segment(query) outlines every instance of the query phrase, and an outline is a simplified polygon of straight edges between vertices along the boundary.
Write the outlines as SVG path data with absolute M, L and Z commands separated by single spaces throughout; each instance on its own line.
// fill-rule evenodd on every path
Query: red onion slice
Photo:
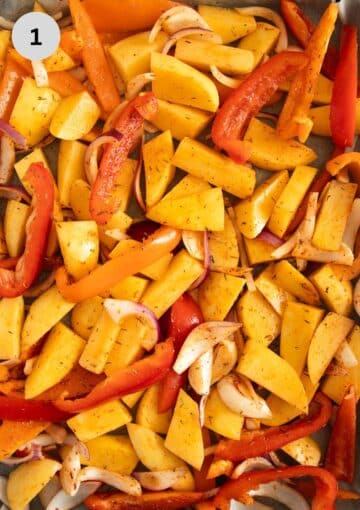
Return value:
M 32 444 L 31 446 L 30 453 L 23 457 L 11 457 L 7 459 L 2 460 L 2 463 L 9 466 L 13 466 L 22 464 L 30 461 L 43 459 L 45 457 L 44 456 L 42 452 L 42 446 L 41 446 L 37 444 Z
M 133 187 L 134 187 L 134 194 L 136 201 L 138 205 L 142 211 L 146 211 L 146 205 L 142 196 L 141 185 L 141 178 L 143 162 L 143 154 L 144 136 L 142 136 L 142 142 L 139 155 L 139 158 L 137 162 L 135 175 Z
M 160 329 L 158 321 L 152 311 L 145 306 L 128 300 L 110 299 L 105 299 L 104 303 L 104 307 L 114 322 L 118 324 L 125 318 L 131 316 L 136 316 L 141 323 L 148 325 L 148 333 L 142 342 L 142 347 L 146 350 L 151 351 L 160 338 Z
M 42 281 L 35 285 L 34 285 L 30 288 L 24 292 L 24 297 L 31 298 L 35 298 L 41 295 L 42 294 L 52 286 L 55 280 L 55 270 L 54 270 Z
M 0 185 L 0 198 L 3 198 L 9 200 L 22 201 L 22 200 L 28 204 L 28 206 L 31 202 L 31 198 L 26 191 L 22 186 L 8 185 Z
M 15 148 L 14 143 L 10 137 L 6 135 L 2 135 L 0 139 L 0 184 L 6 184 L 10 182 L 13 175 L 14 170 L 15 158 Z
M 283 244 L 283 240 L 278 237 L 266 229 L 263 229 L 261 233 L 259 234 L 258 234 L 257 238 L 266 242 L 275 248 L 276 248 Z
M 19 147 L 23 149 L 27 148 L 26 138 L 9 124 L 2 119 L 0 119 L 0 132 L 4 133 L 6 135 Z
M 81 484 L 77 493 L 75 496 L 70 496 L 66 494 L 63 490 L 60 490 L 51 500 L 47 505 L 45 510 L 71 510 L 79 505 L 89 496 L 98 490 L 102 483 L 95 481 L 90 482 L 84 482 Z

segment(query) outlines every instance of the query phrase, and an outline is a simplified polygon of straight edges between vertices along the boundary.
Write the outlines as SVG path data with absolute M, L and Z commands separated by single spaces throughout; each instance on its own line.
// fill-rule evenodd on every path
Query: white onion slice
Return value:
M 81 470 L 79 478 L 81 482 L 88 481 L 99 481 L 117 489 L 128 494 L 135 496 L 140 496 L 142 492 L 140 484 L 134 477 L 126 475 L 122 475 L 117 473 L 111 472 L 104 469 L 93 467 L 86 467 Z
M 47 427 L 46 430 L 47 434 L 51 437 L 54 442 L 58 444 L 63 444 L 67 436 L 67 432 L 65 428 L 59 425 L 53 423 Z
M 109 298 L 104 300 L 104 307 L 107 312 L 115 323 L 119 324 L 124 318 L 131 316 L 136 316 L 138 321 L 142 324 L 146 324 L 148 327 L 148 333 L 142 342 L 142 347 L 148 351 L 152 349 L 158 341 L 160 337 L 160 327 L 155 315 L 150 309 L 143 305 L 127 300 L 111 299 Z
M 39 460 L 44 458 L 44 456 L 42 452 L 42 446 L 36 444 L 32 444 L 29 452 L 26 456 L 22 457 L 16 457 L 16 456 L 5 459 L 2 460 L 2 463 L 9 466 L 14 466 L 26 463 L 27 462 L 34 460 Z
M 351 266 L 354 260 L 353 254 L 349 247 L 346 244 L 342 243 L 338 251 L 329 251 L 321 250 L 316 248 L 310 243 L 303 243 L 305 244 L 300 244 L 293 249 L 292 254 L 295 257 L 316 262 L 327 263 L 341 264 Z
M 61 489 L 61 484 L 57 475 L 55 475 L 45 486 L 40 492 L 39 494 L 39 498 L 42 505 L 45 509 L 48 506 L 51 501 L 55 496 Z
M 359 278 L 355 286 L 353 296 L 353 305 L 355 310 L 359 317 L 360 315 L 360 278 Z
M 26 376 L 29 376 L 32 372 L 35 364 L 37 360 L 38 356 L 34 356 L 34 357 L 27 359 L 24 365 L 24 367 L 23 371 Z
M 208 395 L 206 394 L 201 396 L 198 407 L 199 407 L 199 416 L 200 426 L 203 427 L 205 422 L 205 412 L 206 404 L 208 397 Z
M 167 33 L 172 34 L 184 28 L 197 26 L 201 28 L 210 29 L 209 25 L 202 18 L 197 11 L 188 6 L 180 5 L 169 9 L 160 16 L 154 25 L 149 35 L 149 44 L 153 43 L 161 30 L 163 28 Z
M 133 475 L 136 480 L 138 480 L 142 487 L 148 490 L 155 491 L 162 491 L 170 488 L 176 483 L 186 476 L 187 472 L 187 469 L 183 467 L 181 467 L 171 470 L 158 471 L 142 472 L 134 472 Z
M 168 40 L 165 44 L 162 50 L 162 54 L 168 54 L 171 48 L 175 45 L 177 41 L 183 38 L 188 37 L 192 35 L 199 35 L 202 40 L 209 41 L 217 44 L 221 44 L 222 40 L 220 36 L 211 30 L 203 28 L 197 27 L 190 27 L 186 28 L 183 28 L 174 33 Z
M 63 444 L 74 446 L 76 446 L 81 456 L 83 456 L 86 460 L 90 460 L 90 455 L 88 447 L 82 442 L 78 440 L 76 436 L 73 434 L 68 434 L 65 439 L 64 438 Z
M 227 339 L 240 328 L 240 324 L 236 323 L 221 321 L 214 321 L 201 324 L 192 330 L 185 340 L 181 348 L 173 367 L 174 371 L 179 374 L 185 372 L 194 362 L 197 358 L 220 342 Z
M 182 240 L 185 247 L 189 254 L 194 258 L 198 260 L 204 260 L 204 237 L 202 232 L 195 231 L 189 230 L 182 230 Z
M 210 270 L 211 261 L 210 246 L 209 239 L 209 235 L 207 231 L 203 231 L 203 243 L 204 259 L 203 257 L 204 263 L 204 270 L 202 274 L 193 282 L 189 289 L 189 290 L 193 290 L 196 289 L 204 282 L 208 275 Z
M 343 236 L 342 242 L 348 246 L 353 251 L 357 233 L 360 227 L 360 198 L 356 198 L 353 203 L 351 211 L 347 221 Z
M 127 100 L 130 100 L 137 96 L 147 84 L 152 82 L 155 78 L 154 74 L 150 72 L 137 75 L 130 80 L 127 84 L 126 97 Z
M 0 476 L 0 501 L 7 506 L 10 507 L 9 502 L 7 496 L 7 485 L 8 479 L 4 476 Z
M 8 135 L 2 135 L 0 141 L 0 185 L 7 184 L 11 181 L 13 175 L 16 156 L 15 151 L 15 146 L 13 141 Z
M 247 459 L 236 466 L 233 471 L 231 475 L 231 479 L 236 479 L 246 472 L 261 470 L 265 470 L 273 468 L 272 462 L 263 457 L 255 457 L 253 458 Z
M 214 352 L 214 356 L 212 370 L 212 375 L 211 384 L 218 382 L 221 378 L 229 374 L 236 364 L 237 363 L 238 353 L 236 342 L 232 340 L 224 340 L 215 347 Z
M 208 395 L 210 391 L 212 371 L 213 353 L 213 349 L 210 349 L 198 357 L 190 367 L 188 373 L 188 379 L 191 386 L 198 395 Z
M 42 87 L 48 87 L 49 85 L 48 73 L 44 64 L 41 60 L 32 60 L 31 62 L 34 75 L 34 77 L 37 87 L 41 88 Z
M 100 148 L 105 145 L 112 144 L 119 140 L 114 136 L 105 134 L 95 139 L 87 148 L 85 154 L 84 163 L 85 173 L 88 181 L 91 185 L 95 182 L 98 172 L 98 153 Z
M 243 15 L 248 15 L 253 16 L 260 17 L 267 20 L 272 22 L 279 28 L 280 32 L 278 40 L 275 49 L 276 53 L 283 51 L 288 47 L 288 39 L 286 27 L 284 22 L 282 18 L 278 13 L 273 10 L 269 8 L 256 6 L 252 6 L 250 7 L 236 8 L 237 12 Z
M 249 505 L 246 505 L 237 501 L 233 500 L 231 500 L 229 510 L 273 510 L 273 508 L 259 502 L 255 502 Z
M 247 387 L 251 386 L 250 392 L 246 387 L 242 379 L 232 375 L 228 375 L 222 379 L 217 384 L 217 389 L 220 397 L 223 402 L 228 408 L 237 413 L 244 415 L 245 417 L 262 419 L 271 417 L 272 414 L 265 400 L 256 394 L 251 385 L 250 381 L 247 381 Z
M 4 16 L 0 16 L 0 28 L 6 30 L 12 30 L 12 27 L 13 29 L 15 23 L 12 21 L 8 19 L 3 17 Z
M 227 87 L 234 89 L 236 89 L 243 81 L 242 79 L 238 79 L 230 77 L 221 72 L 216 65 L 211 65 L 210 67 L 210 71 L 213 77 L 220 83 Z
M 70 496 L 65 493 L 64 490 L 60 490 L 52 499 L 47 505 L 45 510 L 71 510 L 79 505 L 89 496 L 95 492 L 101 486 L 100 482 L 93 481 L 91 482 L 85 482 L 81 484 L 77 493 L 75 496 Z
M 358 365 L 358 361 L 351 347 L 347 341 L 346 340 L 342 342 L 342 343 L 335 354 L 335 358 L 338 363 L 342 366 L 346 368 L 352 368 Z
M 63 462 L 62 467 L 59 474 L 62 488 L 66 494 L 70 496 L 74 496 L 78 491 L 80 484 L 80 473 L 81 469 L 80 454 L 77 444 L 70 449 Z
M 273 481 L 265 484 L 261 484 L 256 490 L 249 491 L 250 497 L 257 496 L 267 497 L 275 500 L 287 506 L 291 510 L 310 510 L 310 507 L 305 498 L 298 492 L 294 489 L 282 482 L 277 481 Z

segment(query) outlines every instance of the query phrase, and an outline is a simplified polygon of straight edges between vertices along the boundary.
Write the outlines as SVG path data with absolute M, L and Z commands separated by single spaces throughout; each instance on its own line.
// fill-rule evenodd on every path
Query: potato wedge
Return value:
M 194 177 L 191 175 L 187 175 L 166 194 L 166 198 L 170 200 L 174 200 L 185 197 L 191 194 L 201 193 L 201 192 L 210 190 L 211 186 L 204 180 Z
M 199 142 L 186 137 L 180 143 L 176 151 L 172 161 L 174 165 L 189 173 L 193 176 L 204 180 L 240 198 L 245 198 L 253 193 L 255 186 L 255 182 L 256 178 L 254 170 L 242 165 L 237 164 L 227 157 Z
M 164 413 L 160 413 L 157 411 L 158 405 L 159 385 L 155 384 L 148 388 L 143 395 L 138 406 L 136 416 L 136 423 L 145 427 L 149 428 L 155 432 L 162 434 L 166 434 L 168 430 L 171 421 L 172 411 L 170 410 Z
M 152 89 L 156 96 L 160 99 L 201 109 L 212 112 L 216 112 L 219 105 L 219 96 L 215 84 L 206 76 L 199 71 L 173 57 L 155 52 L 151 54 L 151 70 L 156 77 L 152 83 Z
M 246 132 L 244 139 L 252 142 L 252 152 L 250 158 L 250 162 L 260 168 L 272 171 L 275 171 L 294 168 L 300 165 L 307 165 L 313 162 L 317 157 L 316 153 L 311 149 L 293 140 L 284 140 L 278 137 L 274 129 L 265 123 L 253 118 L 250 123 Z
M 282 318 L 285 310 L 289 303 L 297 300 L 291 294 L 283 289 L 276 284 L 275 277 L 274 266 L 275 265 L 271 264 L 256 278 L 255 283 L 256 287 L 273 308 Z
M 18 358 L 20 354 L 20 343 L 21 335 L 24 319 L 24 300 L 22 296 L 14 298 L 3 298 L 0 302 L 0 360 L 9 360 Z
M 225 213 L 224 220 L 224 227 L 223 231 L 213 232 L 208 232 L 209 246 L 210 253 L 211 255 L 210 268 L 237 268 L 239 260 L 239 249 L 235 229 L 233 224 L 226 211 Z
M 355 322 L 348 318 L 332 312 L 329 312 L 318 326 L 312 338 L 309 349 L 307 361 L 309 376 L 313 384 L 317 384 L 320 380 L 342 342 L 347 337 Z
M 209 429 L 227 438 L 236 440 L 240 439 L 242 429 L 244 422 L 244 417 L 241 415 L 232 411 L 223 403 L 215 386 L 211 390 L 205 405 L 205 420 L 204 425 Z
M 213 31 L 220 35 L 224 44 L 232 42 L 247 35 L 256 29 L 257 24 L 253 16 L 240 15 L 235 9 L 230 9 L 206 5 L 199 5 L 198 10 L 200 15 L 208 24 Z
M 120 282 L 110 289 L 110 293 L 113 298 L 118 299 L 123 299 L 138 302 L 141 298 L 147 287 L 149 283 L 146 279 L 136 276 L 130 276 L 120 281 Z
M 81 337 L 86 340 L 90 337 L 91 332 L 102 312 L 103 308 L 103 298 L 96 296 L 78 303 L 73 309 L 71 316 L 71 325 L 74 331 Z
M 275 264 L 274 271 L 275 279 L 278 285 L 301 301 L 308 304 L 316 306 L 320 304 L 320 297 L 315 287 L 305 276 L 286 260 L 283 260 Z
M 84 160 L 87 146 L 79 141 L 73 140 L 70 141 L 66 140 L 61 140 L 59 148 L 58 158 L 57 177 L 59 192 L 59 199 L 61 204 L 66 207 L 70 207 L 70 193 L 72 184 L 78 179 L 85 179 Z
M 47 72 L 51 72 L 66 71 L 76 66 L 76 64 L 72 58 L 59 46 L 54 53 L 45 59 L 44 60 L 44 64 L 46 68 Z
M 348 316 L 352 313 L 353 293 L 351 282 L 341 280 L 337 277 L 330 264 L 325 264 L 315 271 L 309 276 L 310 281 L 314 284 L 327 307 L 332 311 L 342 315 Z
M 132 409 L 137 403 L 140 399 L 144 392 L 144 390 L 141 390 L 141 391 L 134 393 L 132 393 L 121 398 L 122 402 L 124 402 L 128 408 Z
M 246 343 L 238 365 L 236 369 L 240 374 L 244 375 L 250 379 L 273 393 L 290 404 L 307 413 L 308 405 L 308 399 L 302 382 L 292 366 L 279 356 L 264 345 L 252 340 Z
M 265 55 L 268 55 L 273 49 L 279 37 L 280 31 L 276 26 L 263 22 L 256 22 L 256 29 L 241 39 L 238 45 L 239 48 L 252 51 L 254 56 L 254 67 L 258 66 Z
M 25 229 L 27 221 L 31 213 L 31 207 L 24 203 L 14 200 L 8 200 L 5 211 L 4 222 L 4 234 L 7 247 L 10 257 L 16 257 L 21 255 L 24 249 L 26 234 Z
M 243 238 L 247 255 L 250 263 L 252 265 L 260 264 L 274 260 L 276 260 L 272 256 L 272 252 L 274 251 L 274 247 L 272 245 L 261 239 L 250 239 L 245 236 Z
M 234 304 L 245 285 L 245 279 L 222 273 L 210 272 L 203 284 L 199 287 L 198 298 L 198 302 L 204 317 L 204 321 L 223 321 Z

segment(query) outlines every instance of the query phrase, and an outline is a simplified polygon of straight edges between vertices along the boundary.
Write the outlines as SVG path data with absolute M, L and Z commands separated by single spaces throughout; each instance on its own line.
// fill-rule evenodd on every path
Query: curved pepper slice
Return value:
M 156 345 L 154 354 L 146 357 L 138 361 L 127 367 L 122 368 L 112 374 L 93 388 L 87 396 L 73 400 L 56 400 L 54 403 L 59 410 L 70 413 L 76 413 L 99 405 L 107 401 L 127 395 L 144 389 L 160 381 L 167 373 L 173 363 L 175 354 L 173 340 L 169 339 Z
M 211 133 L 214 144 L 227 152 L 231 158 L 240 163 L 246 161 L 251 156 L 251 144 L 241 140 L 251 119 L 270 99 L 280 84 L 306 66 L 308 59 L 302 53 L 285 51 L 272 57 L 249 75 L 229 96 L 216 114 Z
M 221 440 L 216 447 L 215 456 L 233 461 L 240 461 L 249 458 L 256 457 L 280 448 L 293 441 L 311 434 L 325 426 L 331 417 L 332 409 L 332 404 L 329 398 L 320 392 L 316 394 L 310 408 L 310 414 L 289 424 L 257 431 L 251 432 L 246 431 L 242 432 L 240 440 Z
M 119 205 L 117 202 L 114 190 L 116 183 L 116 179 L 129 153 L 138 140 L 139 136 L 139 132 L 143 125 L 144 119 L 149 120 L 154 116 L 158 109 L 157 101 L 153 93 L 149 92 L 142 96 L 135 97 L 125 108 L 120 114 L 115 124 L 114 128 L 122 135 L 121 139 L 107 147 L 101 160 L 98 174 L 91 190 L 90 203 L 90 212 L 93 219 L 99 224 L 105 224 L 116 211 Z
M 312 510 L 334 510 L 337 493 L 338 489 L 336 480 L 333 475 L 326 470 L 322 468 L 311 466 L 292 466 L 279 469 L 262 470 L 245 473 L 238 478 L 225 483 L 219 490 L 214 500 L 215 508 L 222 510 L 229 510 L 229 505 L 231 498 L 240 501 L 246 504 L 252 504 L 253 498 L 249 495 L 249 491 L 256 489 L 259 485 L 281 479 L 285 479 L 303 477 L 312 477 L 315 481 L 316 490 L 314 498 L 312 502 Z
M 10 298 L 20 296 L 30 287 L 37 277 L 41 269 L 43 259 L 47 243 L 47 239 L 51 224 L 54 200 L 54 186 L 52 176 L 42 163 L 32 163 L 27 172 L 24 178 L 33 190 L 32 205 L 33 210 L 26 224 L 26 230 L 27 234 L 26 239 L 24 253 L 17 262 L 14 270 L 4 268 L 0 267 L 0 296 Z
M 161 227 L 152 235 L 147 238 L 141 245 L 131 248 L 124 253 L 113 259 L 109 260 L 102 265 L 97 267 L 88 275 L 74 283 L 70 283 L 68 274 L 65 267 L 60 267 L 56 273 L 56 284 L 60 292 L 64 298 L 72 302 L 79 302 L 95 296 L 100 295 L 108 290 L 125 277 L 130 276 L 140 271 L 174 249 L 181 240 L 181 234 L 177 230 L 166 227 Z
M 2 420 L 21 421 L 41 421 L 56 422 L 65 420 L 70 417 L 68 414 L 63 412 L 58 409 L 50 402 L 32 400 L 28 400 L 21 398 L 0 395 L 0 415 Z

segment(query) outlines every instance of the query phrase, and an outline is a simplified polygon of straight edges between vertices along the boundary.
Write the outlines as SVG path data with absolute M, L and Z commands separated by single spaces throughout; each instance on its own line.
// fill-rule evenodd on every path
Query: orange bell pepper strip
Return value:
M 116 182 L 129 153 L 133 148 L 139 139 L 139 133 L 143 126 L 144 119 L 151 120 L 156 113 L 158 108 L 158 104 L 154 94 L 151 91 L 141 96 L 138 96 L 131 100 L 119 116 L 115 123 L 114 128 L 120 133 L 121 138 L 108 146 L 105 150 L 102 158 L 97 176 L 91 190 L 90 203 L 90 212 L 93 219 L 99 224 L 105 224 L 117 210 L 119 206 L 116 194 L 114 193 Z
M 0 84 L 0 118 L 6 121 L 8 121 L 23 82 L 23 80 L 27 75 L 26 71 L 20 66 L 7 54 L 5 65 Z
M 17 450 L 30 441 L 34 439 L 51 424 L 46 421 L 13 421 L 3 420 L 0 426 L 0 462 L 9 457 Z
M 193 505 L 200 501 L 204 498 L 203 493 L 199 492 L 159 491 L 161 492 L 152 492 L 144 493 L 140 496 L 133 496 L 119 492 L 110 492 L 94 494 L 85 499 L 84 504 L 91 510 L 169 510 L 179 510 Z
M 73 400 L 58 400 L 53 403 L 61 412 L 70 413 L 77 413 L 94 407 L 103 403 L 144 389 L 160 381 L 166 374 L 174 361 L 175 353 L 172 338 L 163 342 L 156 344 L 154 353 L 126 367 L 118 369 L 97 385 L 85 397 Z
M 313 477 L 315 481 L 316 492 L 311 506 L 312 510 L 334 510 L 338 488 L 336 480 L 331 473 L 324 469 L 319 467 L 298 465 L 289 467 L 274 469 L 254 471 L 245 473 L 238 478 L 227 482 L 221 486 L 214 499 L 215 507 L 221 510 L 229 510 L 231 498 L 247 504 L 253 504 L 253 499 L 249 494 L 250 491 L 255 489 L 260 485 L 277 480 L 304 477 Z
M 239 163 L 246 161 L 251 156 L 251 142 L 241 140 L 251 119 L 270 99 L 276 91 L 279 85 L 291 76 L 303 69 L 308 60 L 302 53 L 285 51 L 275 55 L 256 69 L 227 97 L 215 116 L 211 132 L 212 140 L 217 147 L 226 151 L 233 160 Z
M 308 58 L 308 62 L 304 69 L 297 73 L 291 84 L 288 95 L 279 117 L 277 127 L 277 132 L 282 138 L 287 139 L 298 137 L 301 142 L 305 142 L 310 134 L 312 128 L 312 124 L 309 118 L 309 111 L 314 97 L 315 91 L 321 68 L 328 46 L 330 38 L 334 30 L 338 12 L 338 6 L 335 4 L 330 4 L 324 13 L 321 19 L 313 33 L 304 52 Z
M 353 385 L 344 397 L 337 412 L 326 453 L 325 464 L 325 468 L 333 474 L 336 479 L 352 484 L 354 479 L 355 471 L 356 435 L 356 409 L 357 399 Z
M 75 30 L 65 30 L 61 32 L 60 46 L 72 59 L 78 63 L 82 61 L 83 42 Z
M 350 172 L 356 170 L 360 170 L 360 153 L 356 152 L 345 152 L 331 159 L 327 162 L 326 169 L 331 176 L 336 176 L 341 170 L 350 165 Z
M 69 0 L 69 5 L 71 14 L 75 27 L 77 33 L 82 40 L 83 44 L 82 56 L 85 69 L 88 77 L 94 88 L 98 99 L 104 111 L 108 113 L 112 111 L 120 102 L 119 94 L 101 42 L 92 21 L 83 4 L 80 0 Z M 105 7 L 102 1 L 99 6 L 103 12 Z
M 69 301 L 76 303 L 95 296 L 100 295 L 107 291 L 122 279 L 135 274 L 159 259 L 164 255 L 172 251 L 179 243 L 181 239 L 181 235 L 179 231 L 168 227 L 161 227 L 152 235 L 147 238 L 141 245 L 134 247 L 114 258 L 95 268 L 91 273 L 74 283 L 69 283 L 69 275 L 64 267 L 59 268 L 56 273 L 56 284 L 63 297 Z
M 164 11 L 178 4 L 168 0 L 101 0 L 84 0 L 84 6 L 92 20 L 96 30 L 99 32 L 124 32 L 144 30 L 150 28 Z
M 243 431 L 240 440 L 221 440 L 218 444 L 215 451 L 215 456 L 237 462 L 249 458 L 260 456 L 264 454 L 278 449 L 291 442 L 311 434 L 323 428 L 328 422 L 331 416 L 332 410 L 332 404 L 329 398 L 319 392 L 315 396 L 313 401 L 310 406 L 310 411 L 308 415 L 288 424 L 257 431 Z

